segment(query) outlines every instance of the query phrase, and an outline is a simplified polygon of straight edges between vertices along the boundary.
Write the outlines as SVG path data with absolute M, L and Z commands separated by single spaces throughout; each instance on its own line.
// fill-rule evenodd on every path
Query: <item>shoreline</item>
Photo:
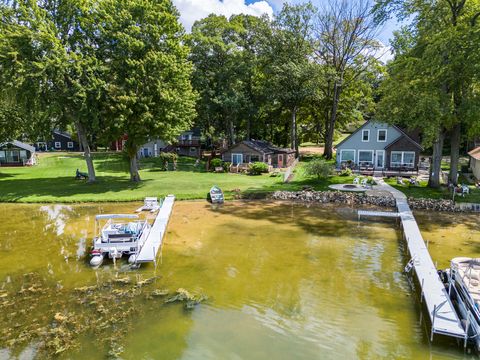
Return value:
M 266 192 L 262 191 L 242 193 L 238 193 L 225 196 L 225 201 L 250 201 L 254 200 L 281 201 L 292 201 L 302 203 L 309 203 L 328 204 L 328 203 L 348 205 L 370 205 L 388 208 L 395 208 L 395 202 L 392 196 L 381 194 L 358 193 L 345 191 L 316 191 L 312 190 L 290 191 L 279 190 L 272 192 Z M 412 210 L 423 210 L 439 212 L 462 213 L 473 213 L 476 211 L 464 206 L 457 206 L 452 200 L 420 198 L 408 198 L 408 202 Z M 0 204 L 17 204 L 32 205 L 36 204 L 40 205 L 45 204 L 73 205 L 111 203 L 112 204 L 141 203 L 144 199 L 133 200 L 69 201 L 0 201 Z M 175 198 L 179 202 L 190 201 L 195 202 L 206 201 L 206 195 L 205 198 Z

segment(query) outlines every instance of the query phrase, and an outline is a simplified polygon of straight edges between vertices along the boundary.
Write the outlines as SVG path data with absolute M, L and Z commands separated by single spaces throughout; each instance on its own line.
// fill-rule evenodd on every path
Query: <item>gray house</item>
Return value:
M 336 146 L 337 156 L 337 168 L 348 167 L 355 169 L 366 168 L 372 170 L 416 170 L 418 166 L 420 154 L 422 148 L 418 141 L 397 126 L 383 123 L 371 120 L 365 123 L 345 139 Z

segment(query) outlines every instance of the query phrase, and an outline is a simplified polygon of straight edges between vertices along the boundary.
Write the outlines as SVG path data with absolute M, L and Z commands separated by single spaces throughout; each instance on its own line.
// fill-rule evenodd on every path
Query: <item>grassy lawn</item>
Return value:
M 227 197 L 231 195 L 234 188 L 243 191 L 254 191 L 281 186 L 281 178 L 268 175 L 254 176 L 221 173 L 219 174 L 205 172 L 204 166 L 194 167 L 194 159 L 188 158 L 180 158 L 177 171 L 161 171 L 159 158 L 141 162 L 141 172 L 142 182 L 135 184 L 130 182 L 127 163 L 120 154 L 108 153 L 102 153 L 94 154 L 97 179 L 97 183 L 89 184 L 82 180 L 74 180 L 77 167 L 81 171 L 86 171 L 85 161 L 81 155 L 73 153 L 49 153 L 41 154 L 38 165 L 33 167 L 11 168 L 0 168 L 0 202 L 76 202 L 123 201 L 143 200 L 144 196 L 163 196 L 174 193 L 178 199 L 192 199 L 205 198 L 211 186 L 215 184 L 221 187 L 225 192 Z
M 442 187 L 438 189 L 434 189 L 427 187 L 427 181 L 421 182 L 419 186 L 405 185 L 398 185 L 395 178 L 391 178 L 389 179 L 385 179 L 386 182 L 397 189 L 405 193 L 408 197 L 417 198 L 447 199 L 452 199 L 452 194 L 447 187 Z M 480 203 L 480 189 L 476 189 L 472 186 L 470 186 L 470 194 L 463 197 L 459 196 L 455 196 L 455 201 L 460 202 L 465 202 Z

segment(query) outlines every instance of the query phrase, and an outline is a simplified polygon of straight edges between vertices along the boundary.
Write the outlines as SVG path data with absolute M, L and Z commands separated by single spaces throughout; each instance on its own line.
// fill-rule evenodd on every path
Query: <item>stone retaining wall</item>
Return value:
M 335 191 L 309 191 L 277 191 L 271 194 L 269 198 L 275 200 L 287 200 L 305 202 L 328 203 L 338 203 L 352 205 L 371 205 L 394 208 L 396 205 L 393 196 L 378 195 L 362 193 L 345 192 Z M 409 198 L 408 201 L 412 210 L 426 210 L 435 211 L 458 212 L 467 211 L 455 206 L 452 200 L 430 199 L 417 199 Z

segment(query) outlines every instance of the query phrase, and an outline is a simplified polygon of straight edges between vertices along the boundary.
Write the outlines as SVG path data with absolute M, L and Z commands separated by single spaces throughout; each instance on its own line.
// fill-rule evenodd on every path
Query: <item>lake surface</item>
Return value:
M 347 207 L 255 202 L 231 202 L 219 209 L 202 202 L 176 202 L 158 267 L 149 264 L 136 271 L 130 271 L 124 262 L 115 266 L 108 261 L 97 271 L 88 266 L 88 253 L 94 228 L 94 216 L 98 213 L 131 213 L 141 204 L 40 205 L 0 204 L 0 250 L 3 257 L 0 263 L 0 359 L 21 358 L 39 358 L 98 359 L 110 358 L 141 359 L 367 359 L 375 358 L 434 359 L 470 358 L 461 350 L 449 343 L 429 344 L 415 298 L 402 271 L 407 260 L 400 234 L 393 221 L 357 223 L 356 209 Z M 416 216 L 434 259 L 440 268 L 448 267 L 450 258 L 457 256 L 480 256 L 480 227 L 477 215 L 458 215 L 418 212 Z M 180 287 L 197 298 L 208 297 L 205 301 L 187 310 L 185 302 L 165 303 Z

